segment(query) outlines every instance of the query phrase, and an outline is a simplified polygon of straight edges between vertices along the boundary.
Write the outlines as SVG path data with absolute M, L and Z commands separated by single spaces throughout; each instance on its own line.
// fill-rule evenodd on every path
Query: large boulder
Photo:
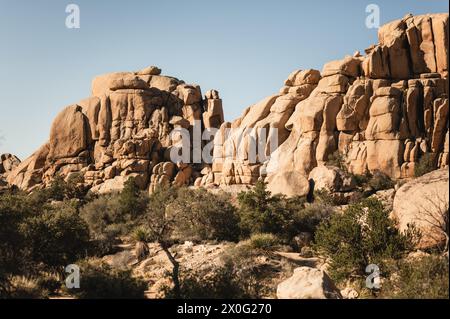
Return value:
M 81 106 L 76 105 L 72 105 L 67 107 L 57 116 L 52 125 L 50 133 L 50 151 L 49 156 L 51 159 L 55 159 L 73 157 L 77 156 L 82 151 L 86 149 L 88 145 L 90 136 L 88 129 L 89 125 L 87 119 L 83 113 Z
M 308 179 L 301 173 L 296 171 L 282 171 L 280 172 L 269 176 L 266 181 L 268 182 L 267 189 L 274 194 L 283 194 L 289 197 L 294 196 L 304 196 L 308 195 L 310 188 Z
M 7 153 L 5 154 L 1 154 L 0 157 L 0 174 L 8 173 L 9 172 L 16 168 L 21 162 L 17 156 Z
M 339 290 L 338 290 L 333 282 L 327 274 L 322 270 L 309 267 L 300 267 L 295 269 L 293 275 L 289 278 L 282 282 L 277 287 L 277 299 L 341 299 L 342 297 Z
M 322 165 L 314 168 L 310 173 L 308 178 L 310 182 L 311 187 L 315 190 L 326 190 L 332 192 L 337 192 L 342 190 L 346 190 L 352 186 L 351 178 L 346 178 L 346 177 L 343 171 L 336 167 L 330 166 L 322 166 Z
M 417 247 L 422 249 L 445 245 L 446 241 L 445 229 L 446 227 L 448 232 L 449 186 L 449 174 L 448 169 L 439 169 L 414 179 L 400 187 L 396 193 L 394 199 L 392 216 L 398 222 L 398 226 L 401 231 L 405 231 L 409 224 L 413 224 L 422 232 L 422 237 Z

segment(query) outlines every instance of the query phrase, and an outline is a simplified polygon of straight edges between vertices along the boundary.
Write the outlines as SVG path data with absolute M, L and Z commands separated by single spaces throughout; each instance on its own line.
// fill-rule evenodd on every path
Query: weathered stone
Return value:
M 300 267 L 295 269 L 293 275 L 289 278 L 277 285 L 277 299 L 341 299 L 342 297 L 335 285 L 328 275 L 323 271 L 315 268 L 305 267 Z
M 413 180 L 405 184 L 397 190 L 394 199 L 392 216 L 397 220 L 400 231 L 406 231 L 409 225 L 414 224 L 421 232 L 421 238 L 417 248 L 422 249 L 445 245 L 448 240 L 445 234 L 445 217 L 448 224 L 449 182 L 449 173 L 447 169 L 440 169 L 424 175 Z

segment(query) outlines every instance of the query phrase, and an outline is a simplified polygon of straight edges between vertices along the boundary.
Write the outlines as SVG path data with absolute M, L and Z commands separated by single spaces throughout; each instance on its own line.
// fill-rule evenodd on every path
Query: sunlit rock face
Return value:
M 255 128 L 265 125 L 278 128 L 279 136 L 277 148 L 266 162 L 249 163 L 231 153 L 215 157 L 211 173 L 215 184 L 252 183 L 259 178 L 264 178 L 273 189 L 285 193 L 303 195 L 307 189 L 296 184 L 305 184 L 297 177 L 298 183 L 285 183 L 282 188 L 277 184 L 288 176 L 307 176 L 314 167 L 325 165 L 329 156 L 338 150 L 344 157 L 346 166 L 350 172 L 357 174 L 379 170 L 393 178 L 405 178 L 414 176 L 414 169 L 421 157 L 428 153 L 433 157 L 436 168 L 448 167 L 448 32 L 448 13 L 418 16 L 408 16 L 385 25 L 379 29 L 379 43 L 367 49 L 364 57 L 359 53 L 325 64 L 321 73 L 312 70 L 296 71 L 289 76 L 279 94 L 268 98 L 246 109 L 241 117 L 230 124 L 224 123 L 222 127 Z M 224 141 L 217 141 L 217 148 L 234 142 L 237 136 L 231 135 Z M 282 100 L 285 106 L 283 115 L 274 111 Z
M 190 131 L 197 122 L 201 127 L 214 128 L 220 127 L 223 121 L 222 101 L 217 90 L 208 91 L 203 98 L 199 85 L 188 85 L 182 81 L 172 77 L 162 75 L 159 68 L 152 66 L 139 71 L 114 73 L 98 76 L 92 81 L 92 96 L 65 108 L 55 118 L 51 127 L 49 141 L 31 156 L 8 173 L 7 178 L 8 182 L 27 190 L 48 186 L 57 174 L 66 178 L 79 173 L 83 175 L 85 184 L 96 191 L 105 192 L 121 189 L 128 178 L 133 176 L 140 187 L 146 189 L 155 184 L 169 184 L 174 182 L 178 185 L 189 185 L 204 167 L 201 163 L 192 166 L 187 163 L 172 163 L 169 152 L 175 143 L 169 134 L 176 128 L 183 128 Z M 166 178 L 155 178 L 162 174 Z
M 326 63 L 321 71 L 311 69 L 294 71 L 289 75 L 280 91 L 245 109 L 239 118 L 231 122 L 224 122 L 224 112 L 218 90 L 209 90 L 203 97 L 199 86 L 187 84 L 176 78 L 162 75 L 159 68 L 152 66 L 136 72 L 121 72 L 97 76 L 92 83 L 92 96 L 63 109 L 52 124 L 49 141 L 28 158 L 4 174 L 8 182 L 27 190 L 47 186 L 57 174 L 66 178 L 80 172 L 84 177 L 84 183 L 95 191 L 104 192 L 121 188 L 128 177 L 133 176 L 141 188 L 152 191 L 159 185 L 182 185 L 211 186 L 239 184 L 253 184 L 260 179 L 268 182 L 270 190 L 290 195 L 306 195 L 309 191 L 308 176 L 314 168 L 326 165 L 329 156 L 339 150 L 349 171 L 355 174 L 380 171 L 395 179 L 412 177 L 418 161 L 426 154 L 431 154 L 436 168 L 448 167 L 449 146 L 448 107 L 448 13 L 416 16 L 409 15 L 379 28 L 379 43 L 367 49 L 364 56 L 359 53 Z M 171 156 L 173 149 L 179 147 L 180 137 L 173 138 L 171 132 L 184 128 L 189 134 L 189 143 L 181 148 L 190 154 L 189 160 L 176 160 Z M 197 149 L 203 149 L 209 143 L 212 160 L 202 156 L 197 162 L 192 161 Z M 200 140 L 194 135 L 196 127 L 201 133 L 209 132 L 208 138 Z

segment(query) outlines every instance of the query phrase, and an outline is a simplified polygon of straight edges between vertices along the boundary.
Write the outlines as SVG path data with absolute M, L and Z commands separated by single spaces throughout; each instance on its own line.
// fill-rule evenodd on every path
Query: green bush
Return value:
M 120 270 L 114 269 L 103 263 L 85 261 L 78 264 L 80 267 L 80 288 L 66 289 L 69 294 L 81 299 L 102 299 L 107 298 L 116 299 L 120 299 L 124 298 L 129 299 L 144 298 L 144 293 L 148 287 L 147 283 L 140 279 L 132 277 L 130 270 Z
M 317 199 L 315 203 L 311 204 L 307 203 L 305 197 L 294 197 L 288 198 L 281 195 L 272 196 L 270 192 L 266 190 L 266 184 L 260 181 L 255 185 L 254 189 L 247 192 L 243 192 L 238 195 L 239 207 L 238 211 L 240 219 L 240 225 L 243 239 L 252 235 L 250 234 L 269 233 L 274 234 L 284 242 L 289 243 L 291 239 L 301 232 L 314 232 L 316 227 L 321 220 L 328 217 L 332 211 L 331 203 L 323 198 Z
M 61 176 L 56 176 L 52 181 L 49 187 L 42 190 L 38 190 L 37 193 L 43 198 L 49 200 L 61 201 L 66 200 L 75 199 L 84 200 L 89 188 L 85 186 L 84 181 L 84 176 L 79 173 L 74 173 L 69 176 L 66 180 Z
M 361 187 L 367 184 L 369 184 L 368 183 L 372 177 L 372 176 L 369 172 L 365 172 L 367 173 L 362 175 L 358 174 L 352 174 L 352 178 L 353 178 L 355 182 L 358 187 Z
M 435 156 L 431 153 L 424 153 L 420 158 L 418 162 L 414 167 L 414 173 L 415 177 L 418 177 L 430 172 L 436 169 Z
M 222 257 L 222 264 L 199 269 L 182 269 L 180 273 L 180 297 L 184 299 L 211 298 L 220 299 L 261 298 L 267 294 L 267 287 L 261 282 L 267 274 L 262 270 L 258 266 L 254 259 L 257 255 L 257 251 L 249 244 L 249 240 L 232 246 L 227 249 Z M 174 298 L 173 290 L 169 287 L 162 287 L 165 293 L 167 298 Z
M 107 194 L 99 197 L 86 204 L 80 210 L 80 216 L 86 221 L 93 236 L 95 238 L 102 236 L 109 237 L 115 237 L 122 233 L 121 226 L 130 222 L 130 216 L 122 214 L 118 194 Z
M 328 155 L 327 164 L 328 165 L 337 167 L 343 171 L 346 172 L 348 171 L 347 167 L 345 164 L 345 159 L 343 155 L 338 151 L 340 150 L 337 150 L 331 154 Z
M 133 176 L 125 182 L 123 190 L 119 193 L 118 203 L 123 214 L 128 215 L 133 219 L 138 217 L 143 214 L 147 205 L 147 198 L 141 191 L 138 187 Z
M 28 218 L 21 224 L 20 229 L 27 244 L 27 248 L 33 261 L 42 263 L 51 267 L 67 265 L 85 255 L 89 245 L 89 232 L 88 227 L 84 221 L 80 218 L 78 212 L 74 206 L 65 202 L 60 204 L 55 205 L 40 214 Z
M 246 192 L 242 192 L 238 194 L 239 207 L 238 212 L 240 219 L 240 226 L 243 237 L 248 237 L 252 234 L 261 233 L 270 233 L 282 236 L 291 235 L 292 229 L 294 223 L 292 211 L 303 208 L 304 201 L 287 200 L 286 197 L 279 195 L 272 196 L 270 192 L 266 190 L 266 182 L 258 181 L 253 189 Z
M 151 236 L 149 230 L 141 226 L 135 229 L 133 233 L 133 237 L 136 242 L 146 242 L 150 241 Z
M 363 275 L 367 265 L 372 264 L 382 265 L 384 260 L 390 258 L 397 259 L 412 248 L 418 238 L 418 234 L 413 229 L 404 235 L 397 230 L 394 223 L 389 217 L 389 213 L 377 199 L 369 198 L 348 207 L 343 214 L 336 214 L 321 223 L 318 227 L 315 234 L 315 249 L 320 253 L 331 259 L 331 275 L 338 281 L 353 275 L 359 276 Z
M 185 299 L 203 299 L 207 298 L 214 299 L 229 299 L 252 298 L 257 298 L 247 286 L 248 282 L 237 280 L 235 270 L 231 264 L 227 264 L 223 266 L 217 266 L 206 269 L 196 270 L 190 269 L 181 273 L 180 276 L 180 298 Z M 175 298 L 175 297 L 169 287 L 163 287 L 166 298 Z
M 319 201 L 313 203 L 307 204 L 301 209 L 295 210 L 292 217 L 294 221 L 293 227 L 296 231 L 292 231 L 292 237 L 296 235 L 300 232 L 306 232 L 314 234 L 319 224 L 323 221 L 329 218 L 334 212 L 334 208 L 330 205 Z
M 250 245 L 255 249 L 259 249 L 269 251 L 267 250 L 271 250 L 276 246 L 280 244 L 279 240 L 275 235 L 271 234 L 267 234 L 261 233 L 263 234 L 254 234 L 250 237 L 249 242 Z
M 231 203 L 231 199 L 229 195 L 225 193 L 213 194 L 202 188 L 195 190 L 184 188 L 180 188 L 177 193 L 177 197 L 170 205 L 170 209 L 175 212 L 179 217 L 176 222 L 175 229 L 176 233 L 184 240 L 205 240 L 234 241 L 238 240 L 240 231 L 239 226 L 239 219 L 235 208 Z
M 21 248 L 26 247 L 26 242 L 24 237 L 19 228 L 25 218 L 32 214 L 32 208 L 28 207 L 24 199 L 20 196 L 7 194 L 0 196 L 0 289 L 2 289 L 1 284 L 2 282 L 6 282 L 6 276 L 10 274 L 21 274 L 27 267 L 27 261 L 28 259 L 27 252 Z
M 20 276 L 14 276 L 9 278 L 8 279 L 8 288 L 2 292 L 0 289 L 0 298 L 15 299 L 48 299 L 48 291 L 40 286 L 38 279 L 32 277 Z
M 378 170 L 375 170 L 371 178 L 369 180 L 368 185 L 375 191 L 383 190 L 393 188 L 395 184 L 389 176 Z
M 423 257 L 418 260 L 401 261 L 395 275 L 382 286 L 380 297 L 385 298 L 418 299 L 449 299 L 449 263 L 446 257 L 430 255 Z
M 113 193 L 99 196 L 86 203 L 80 210 L 80 214 L 89 226 L 90 231 L 93 238 L 105 244 L 105 241 L 113 241 L 115 237 L 127 235 L 138 225 L 141 223 L 144 217 L 148 199 L 138 188 L 133 178 L 129 178 L 125 183 L 124 189 L 119 193 Z

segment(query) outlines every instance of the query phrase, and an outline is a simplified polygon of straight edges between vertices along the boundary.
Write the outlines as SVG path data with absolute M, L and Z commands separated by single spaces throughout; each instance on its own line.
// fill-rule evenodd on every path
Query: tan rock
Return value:
M 73 157 L 79 154 L 79 153 L 87 148 L 90 141 L 90 135 L 88 131 L 88 122 L 85 116 L 82 112 L 82 108 L 76 104 L 65 108 L 55 119 L 52 125 L 50 133 L 50 142 L 49 140 L 50 147 L 49 158 L 54 159 Z
M 341 299 L 342 297 L 340 293 L 328 275 L 323 271 L 315 268 L 305 267 L 300 267 L 295 269 L 293 275 L 289 278 L 282 282 L 277 287 L 277 299 Z
M 282 171 L 278 173 L 271 175 L 266 179 L 267 185 L 267 189 L 274 194 L 283 194 L 290 197 L 293 196 L 306 196 L 309 192 L 310 188 L 308 180 L 304 175 L 299 172 L 295 171 Z
M 161 73 L 161 69 L 155 66 L 150 66 L 136 72 L 137 75 L 160 75 Z
M 449 181 L 449 173 L 447 169 L 440 169 L 432 172 L 412 180 L 398 189 L 394 198 L 392 217 L 395 218 L 401 231 L 406 231 L 408 224 L 413 224 L 422 232 L 422 237 L 417 248 L 424 249 L 444 245 L 446 241 L 445 231 L 442 230 L 440 226 L 445 224 L 445 215 L 448 223 Z
M 360 74 L 360 65 L 361 61 L 357 58 L 348 56 L 342 60 L 338 60 L 329 62 L 324 65 L 322 72 L 322 76 L 325 77 L 333 75 L 340 74 L 351 77 L 358 77 Z
M 343 184 L 343 173 L 340 169 L 336 167 L 326 166 L 316 166 L 310 173 L 308 178 L 310 182 L 311 187 L 315 190 L 326 190 L 332 192 L 340 191 Z

